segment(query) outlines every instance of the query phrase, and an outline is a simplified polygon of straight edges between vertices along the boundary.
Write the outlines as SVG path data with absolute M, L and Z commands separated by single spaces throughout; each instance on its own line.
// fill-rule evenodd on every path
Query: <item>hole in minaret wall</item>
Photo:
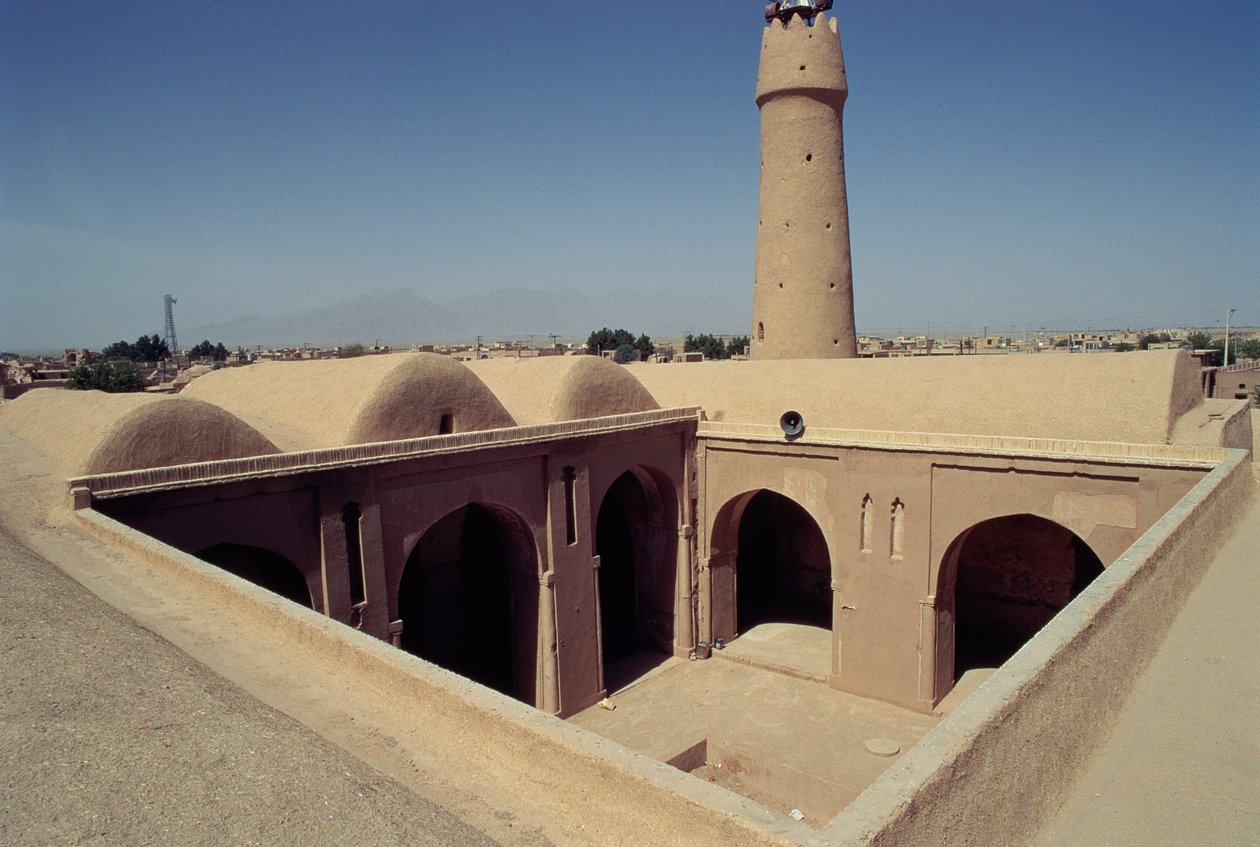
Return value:
M 808 153 L 805 158 L 806 163 L 807 162 L 812 162 L 812 153 Z

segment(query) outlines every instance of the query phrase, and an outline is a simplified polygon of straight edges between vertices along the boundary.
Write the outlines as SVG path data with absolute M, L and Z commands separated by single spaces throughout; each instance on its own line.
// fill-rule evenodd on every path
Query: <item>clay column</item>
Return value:
M 558 671 L 557 666 L 557 640 L 554 584 L 556 573 L 552 570 L 545 570 L 540 579 L 539 601 L 540 637 L 541 690 L 538 700 L 538 708 L 549 714 L 557 714 L 560 708 Z
M 761 169 L 751 354 L 756 359 L 852 358 L 857 356 L 853 303 L 851 257 L 843 158 L 842 113 L 848 90 L 836 21 L 819 13 L 811 27 L 801 17 L 792 17 L 786 28 L 776 19 L 764 31 L 756 94 L 761 120 Z

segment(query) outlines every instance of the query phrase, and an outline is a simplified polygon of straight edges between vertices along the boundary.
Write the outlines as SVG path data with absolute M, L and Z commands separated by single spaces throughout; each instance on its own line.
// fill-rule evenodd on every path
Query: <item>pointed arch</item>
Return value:
M 539 701 L 539 615 L 541 592 L 538 556 L 529 527 L 520 516 L 505 507 L 479 502 L 457 509 L 431 525 L 414 545 L 399 582 L 398 607 L 402 628 L 399 638 L 402 649 L 470 679 L 535 706 Z
M 1022 513 L 987 519 L 961 532 L 948 547 L 940 565 L 936 598 L 936 701 L 943 697 L 961 674 L 971 669 L 997 667 L 1015 653 L 1103 571 L 1102 561 L 1083 539 L 1061 524 L 1039 516 Z

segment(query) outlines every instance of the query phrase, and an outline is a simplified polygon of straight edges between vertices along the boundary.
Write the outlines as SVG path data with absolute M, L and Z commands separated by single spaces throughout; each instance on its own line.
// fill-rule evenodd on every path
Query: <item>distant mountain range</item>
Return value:
M 565 338 L 585 338 L 591 331 L 607 326 L 655 336 L 675 336 L 690 332 L 747 334 L 752 305 L 745 293 L 720 299 L 641 290 L 618 292 L 544 291 L 508 291 L 459 297 L 440 303 L 420 296 L 412 289 L 377 290 L 339 303 L 267 316 L 248 316 L 180 331 L 181 339 L 206 339 L 232 346 L 294 346 L 304 344 L 324 346 L 352 343 L 402 345 L 421 343 L 472 342 L 478 335 L 489 340 L 536 337 L 536 341 L 554 333 Z

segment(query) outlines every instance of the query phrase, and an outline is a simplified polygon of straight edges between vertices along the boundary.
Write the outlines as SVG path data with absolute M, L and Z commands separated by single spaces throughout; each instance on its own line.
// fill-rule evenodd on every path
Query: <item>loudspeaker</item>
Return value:
M 791 411 L 784 412 L 780 419 L 779 424 L 788 439 L 798 438 L 804 432 L 805 426 L 803 418 L 799 412 Z

